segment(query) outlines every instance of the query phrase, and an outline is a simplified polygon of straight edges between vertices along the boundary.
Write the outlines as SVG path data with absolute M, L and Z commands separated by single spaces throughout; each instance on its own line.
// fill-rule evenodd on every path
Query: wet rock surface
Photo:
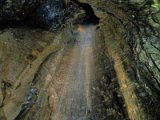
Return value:
M 73 120 L 89 120 L 87 119 L 97 120 L 159 120 L 160 104 L 159 102 L 160 98 L 159 90 L 160 84 L 160 25 L 159 4 L 159 0 L 128 0 L 124 1 L 118 0 L 78 0 L 90 6 L 93 10 L 95 15 L 100 21 L 92 30 L 88 28 L 92 26 L 83 27 L 75 24 L 78 20 L 83 23 L 87 18 L 87 13 L 84 14 L 84 10 L 74 2 L 64 1 L 20 1 L 0 0 L 0 26 L 4 27 L 0 31 L 0 119 L 5 120 L 64 120 L 68 119 Z M 32 28 L 30 22 L 23 24 L 26 19 L 33 18 L 32 24 L 38 19 L 39 28 Z M 13 23 L 15 28 L 5 28 Z M 49 29 L 57 31 L 55 32 L 47 31 Z M 89 41 L 83 40 L 89 37 Z M 42 29 L 47 27 L 47 30 Z M 80 21 L 80 16 L 82 16 Z

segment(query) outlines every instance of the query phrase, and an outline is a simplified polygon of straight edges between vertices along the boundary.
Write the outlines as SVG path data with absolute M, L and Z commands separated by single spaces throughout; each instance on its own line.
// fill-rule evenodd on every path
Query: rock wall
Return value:
M 54 55 L 58 51 L 62 50 L 66 47 L 63 46 L 68 42 L 72 41 L 73 39 L 71 35 L 71 31 L 69 29 L 67 30 L 61 30 L 61 34 L 57 35 L 52 32 L 45 31 L 40 29 L 21 28 L 18 28 L 14 29 L 9 29 L 3 31 L 3 33 L 0 33 L 0 40 L 1 38 L 0 45 L 0 62 L 0 70 L 1 74 L 0 79 L 0 119 L 6 120 L 21 119 L 22 119 L 29 109 L 31 109 L 32 105 L 35 103 L 36 97 L 38 93 L 36 93 L 36 89 L 32 88 L 32 83 L 34 79 L 36 76 L 36 74 L 41 67 L 41 65 L 49 56 L 53 54 Z
M 114 1 L 115 2 L 107 1 L 101 4 L 101 1 L 97 2 L 85 1 L 94 6 L 96 11 L 101 11 L 102 15 L 99 15 L 102 20 L 100 28 L 101 32 L 102 39 L 106 40 L 107 53 L 111 53 L 108 51 L 111 49 L 118 49 L 114 55 L 110 55 L 116 66 L 117 60 L 115 59 L 120 59 L 123 65 L 124 69 L 128 75 L 127 75 L 132 82 L 131 83 L 135 88 L 137 98 L 142 109 L 142 111 L 137 112 L 134 118 L 134 112 L 136 113 L 136 107 L 132 108 L 128 108 L 128 114 L 130 109 L 132 109 L 130 117 L 132 119 L 153 119 L 155 120 L 159 118 L 158 112 L 159 110 L 159 86 L 160 76 L 159 78 L 160 72 L 160 57 L 159 52 L 160 44 L 159 37 L 160 39 L 159 24 L 159 9 L 153 7 L 155 1 L 147 1 L 149 2 L 143 1 L 129 1 L 125 2 L 121 1 L 122 2 Z M 109 39 L 112 39 L 113 41 L 117 40 L 117 43 L 115 43 L 115 46 L 111 46 L 112 48 L 108 47 L 110 46 Z M 147 116 L 146 118 L 142 115 L 137 118 L 144 110 Z M 111 38 L 112 34 L 119 35 L 119 38 Z M 122 54 L 121 58 L 115 58 L 116 54 Z M 128 83 L 126 88 L 130 89 L 130 82 Z M 108 28 L 108 24 L 112 24 L 109 30 Z M 105 14 L 108 14 L 109 18 L 108 17 L 104 18 Z M 121 90 L 125 95 L 125 89 L 123 92 L 123 86 Z M 134 94 L 130 91 L 126 94 Z M 126 100 L 128 96 L 123 95 Z M 118 62 L 119 69 L 121 67 Z M 117 70 L 117 78 L 118 74 L 119 70 Z M 128 45 L 126 46 L 125 46 L 123 42 Z M 97 12 L 97 15 L 101 14 Z M 112 23 L 110 20 L 108 19 L 112 19 Z M 121 43 L 121 39 L 124 41 Z M 126 61 L 130 61 L 129 63 Z M 124 84 L 126 83 L 121 83 Z M 131 98 L 134 96 L 130 97 Z

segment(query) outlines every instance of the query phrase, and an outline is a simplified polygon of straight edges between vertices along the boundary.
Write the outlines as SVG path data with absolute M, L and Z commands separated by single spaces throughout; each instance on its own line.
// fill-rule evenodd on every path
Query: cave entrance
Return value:
M 86 3 L 82 3 L 76 0 L 72 0 L 73 2 L 77 4 L 79 8 L 83 9 L 85 12 L 84 14 L 79 17 L 78 18 L 76 21 L 77 24 L 86 25 L 97 25 L 99 22 L 100 18 L 98 18 L 95 14 L 93 9 L 92 6 Z

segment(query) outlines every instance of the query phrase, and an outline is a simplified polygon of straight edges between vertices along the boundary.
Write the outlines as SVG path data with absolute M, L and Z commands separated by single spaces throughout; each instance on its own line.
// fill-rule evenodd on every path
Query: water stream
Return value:
M 71 58 L 72 58 L 69 62 L 68 70 L 65 74 L 63 78 L 65 82 L 60 96 L 58 100 L 58 103 L 55 114 L 53 116 L 53 120 L 89 120 L 90 114 L 91 109 L 92 111 L 91 102 L 91 91 L 90 91 L 92 80 L 94 80 L 94 74 L 95 76 L 94 69 L 93 49 L 93 47 L 92 43 L 94 32 L 94 28 L 93 26 L 83 27 L 85 26 L 81 26 L 78 28 L 77 41 L 73 49 L 69 54 L 71 54 Z

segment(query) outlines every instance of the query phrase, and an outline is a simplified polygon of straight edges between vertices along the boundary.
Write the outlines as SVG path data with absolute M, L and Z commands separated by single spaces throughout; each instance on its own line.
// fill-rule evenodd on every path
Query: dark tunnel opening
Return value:
M 95 14 L 93 9 L 92 6 L 86 3 L 82 3 L 76 0 L 72 0 L 73 2 L 77 4 L 79 8 L 83 9 L 85 11 L 85 15 L 80 18 L 76 21 L 76 23 L 84 25 L 97 25 L 99 23 L 100 19 L 101 18 L 98 18 Z

